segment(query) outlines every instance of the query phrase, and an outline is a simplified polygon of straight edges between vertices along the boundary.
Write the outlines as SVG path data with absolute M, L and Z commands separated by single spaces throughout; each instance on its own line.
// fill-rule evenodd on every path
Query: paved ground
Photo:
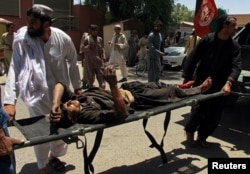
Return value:
M 159 153 L 156 149 L 149 148 L 150 143 L 143 130 L 141 120 L 111 128 L 105 130 L 102 143 L 96 156 L 93 162 L 95 169 L 95 173 L 116 174 L 166 174 L 170 173 L 175 174 L 182 173 L 186 174 L 195 173 L 207 174 L 207 158 L 212 157 L 245 157 L 250 158 L 250 153 L 249 138 L 250 134 L 249 99 L 245 99 L 238 102 L 237 106 L 231 107 L 226 110 L 221 124 L 218 128 L 213 136 L 207 140 L 213 143 L 212 147 L 208 149 L 197 147 L 193 148 L 189 147 L 184 143 L 185 137 L 183 126 L 187 122 L 190 107 L 185 107 L 173 110 L 171 120 L 165 140 L 164 145 L 164 149 L 169 160 L 168 164 L 162 165 Z M 15 151 L 18 173 L 23 174 L 33 174 L 37 173 L 36 162 L 32 146 L 27 148 L 19 149 Z M 67 163 L 67 170 L 63 173 L 72 174 L 79 174 L 84 173 L 83 166 L 83 158 L 81 149 L 76 149 L 76 144 L 70 144 L 67 155 L 60 158 Z M 163 124 L 164 114 L 149 118 L 148 128 L 158 141 L 160 141 L 163 133 Z M 162 81 L 166 83 L 176 84 L 181 83 L 181 76 L 179 71 L 168 70 L 163 72 Z M 18 99 L 17 106 L 17 119 L 26 118 L 28 115 L 27 111 L 22 102 Z M 135 75 L 134 68 L 129 68 L 129 80 L 138 80 L 147 81 L 146 77 L 138 77 Z M 89 150 L 92 146 L 95 133 L 87 133 L 88 146 Z M 10 127 L 10 132 L 12 136 L 23 137 L 21 133 L 14 127 Z M 5 83 L 5 78 L 0 76 L 0 83 Z M 120 78 L 120 70 L 117 73 Z M 3 84 L 2 90 L 5 88 Z

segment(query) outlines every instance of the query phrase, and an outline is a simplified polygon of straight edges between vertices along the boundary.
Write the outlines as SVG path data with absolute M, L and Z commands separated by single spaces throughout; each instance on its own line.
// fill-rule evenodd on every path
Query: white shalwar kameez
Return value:
M 10 104 L 15 105 L 19 95 L 24 100 L 20 93 L 24 93 L 30 100 L 24 101 L 31 117 L 50 114 L 51 110 L 54 85 L 58 82 L 61 82 L 70 87 L 70 81 L 74 89 L 78 89 L 81 88 L 79 69 L 77 63 L 77 54 L 71 38 L 65 33 L 59 29 L 51 27 L 51 35 L 48 41 L 45 43 L 38 38 L 32 38 L 27 35 L 27 27 L 22 27 L 17 33 L 14 40 L 13 47 L 13 55 L 9 71 L 6 82 L 4 101 L 4 104 Z M 58 141 L 50 142 L 35 146 L 34 148 L 37 159 L 38 168 L 40 169 L 45 167 L 48 162 L 48 158 L 49 150 L 53 156 L 61 156 L 65 154 L 67 149 L 67 144 L 60 140 Z M 22 87 L 26 87 L 20 79 L 28 79 L 33 82 L 28 84 L 26 89 L 20 89 L 20 83 Z M 44 77 L 36 77 L 36 71 L 39 72 L 39 67 L 44 67 Z M 31 67 L 27 74 L 31 77 L 20 77 L 23 71 L 29 67 Z M 39 85 L 41 85 L 38 79 L 44 79 L 43 84 L 45 81 L 45 90 L 40 89 Z M 32 67 L 32 59 L 36 59 L 42 63 L 37 65 L 35 60 Z M 29 43 L 30 41 L 36 43 L 37 48 L 33 47 Z M 32 100 L 37 96 L 41 97 L 35 101 Z
M 118 34 L 114 34 L 112 38 L 111 45 L 111 53 L 109 63 L 112 64 L 118 64 L 120 66 L 121 74 L 123 78 L 127 78 L 128 74 L 128 73 L 126 65 L 126 57 L 124 55 L 124 51 L 127 47 L 127 43 L 126 36 L 124 34 L 120 33 Z M 119 44 L 119 46 L 114 45 L 116 44 Z

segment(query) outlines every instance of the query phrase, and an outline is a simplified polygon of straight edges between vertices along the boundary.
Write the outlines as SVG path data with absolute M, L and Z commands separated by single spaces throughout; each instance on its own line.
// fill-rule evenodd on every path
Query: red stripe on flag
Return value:
M 214 19 L 218 16 L 218 12 L 214 0 L 196 0 L 196 7 L 194 21 L 194 27 L 197 35 L 201 37 L 202 37 L 210 32 L 210 25 Z

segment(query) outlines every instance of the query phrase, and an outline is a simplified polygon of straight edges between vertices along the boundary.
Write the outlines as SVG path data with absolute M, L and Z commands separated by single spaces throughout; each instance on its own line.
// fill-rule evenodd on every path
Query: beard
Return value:
M 154 31 L 159 33 L 161 30 L 160 28 L 155 28 Z
M 60 128 L 68 128 L 74 124 L 69 120 L 69 119 L 67 115 L 68 115 L 68 111 L 64 108 L 63 103 L 60 107 L 62 111 L 61 117 L 60 121 L 55 124 L 55 126 L 57 129 Z
M 32 30 L 28 28 L 28 33 L 30 37 L 39 37 L 43 35 L 44 33 L 44 29 L 42 25 L 41 27 L 35 30 Z

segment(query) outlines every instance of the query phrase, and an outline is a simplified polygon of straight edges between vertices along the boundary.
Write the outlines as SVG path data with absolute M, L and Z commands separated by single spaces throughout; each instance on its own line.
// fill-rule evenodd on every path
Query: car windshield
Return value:
M 179 42 L 172 45 L 171 46 L 181 47 L 185 47 L 186 43 L 186 40 L 182 39 L 179 41 Z
M 173 51 L 178 52 L 184 52 L 185 47 L 184 49 L 184 47 L 176 46 L 171 46 L 164 49 L 165 54 L 166 53 L 175 52 Z

